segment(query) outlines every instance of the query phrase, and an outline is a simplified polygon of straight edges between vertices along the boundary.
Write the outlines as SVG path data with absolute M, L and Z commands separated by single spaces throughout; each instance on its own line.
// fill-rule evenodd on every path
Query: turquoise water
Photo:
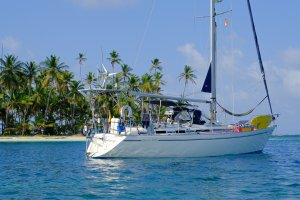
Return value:
M 269 141 L 263 153 L 242 155 L 205 158 L 155 159 L 113 159 L 87 160 L 84 153 L 85 149 L 85 142 L 59 142 L 37 143 L 0 143 L 0 199 L 225 199 L 300 199 L 300 137 L 277 137 Z

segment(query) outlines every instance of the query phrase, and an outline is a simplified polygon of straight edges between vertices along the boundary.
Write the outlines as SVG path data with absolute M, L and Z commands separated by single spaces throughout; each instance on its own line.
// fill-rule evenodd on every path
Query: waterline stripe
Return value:
M 240 138 L 249 137 L 265 134 L 269 133 L 267 132 L 261 132 L 263 133 L 259 133 L 252 135 L 241 136 L 235 137 L 231 137 L 219 138 L 215 138 L 199 139 L 181 139 L 183 140 L 174 139 L 170 140 L 172 139 L 160 139 L 156 141 L 163 141 L 161 142 L 168 141 L 190 141 L 205 140 L 217 140 L 228 139 L 232 139 L 236 138 L 236 139 Z M 124 140 L 124 142 L 137 142 L 144 141 L 142 140 Z M 154 141 L 152 140 L 144 140 L 145 141 Z

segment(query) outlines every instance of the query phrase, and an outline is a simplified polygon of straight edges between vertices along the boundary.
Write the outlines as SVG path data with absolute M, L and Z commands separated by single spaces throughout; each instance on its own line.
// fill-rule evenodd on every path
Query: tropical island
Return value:
M 38 64 L 34 61 L 23 62 L 19 60 L 17 56 L 9 54 L 0 59 L 0 110 L 1 136 L 34 135 L 74 135 L 82 132 L 84 125 L 91 125 L 91 115 L 89 99 L 84 96 L 79 90 L 86 88 L 90 88 L 98 79 L 94 72 L 89 72 L 83 76 L 81 68 L 87 59 L 83 53 L 79 53 L 77 58 L 80 69 L 80 80 L 76 80 L 73 72 L 67 70 L 68 65 L 61 61 L 59 56 L 51 55 L 42 62 Z M 120 72 L 115 75 L 107 84 L 107 88 L 130 90 L 158 94 L 162 92 L 162 86 L 166 83 L 163 79 L 161 61 L 157 58 L 153 59 L 149 65 L 150 69 L 148 73 L 138 76 L 133 73 L 133 69 L 122 61 L 118 52 L 114 50 L 110 54 L 109 59 L 113 73 L 118 66 Z M 97 113 L 108 113 L 107 119 L 111 119 L 113 115 L 118 117 L 120 108 L 116 105 L 110 96 L 102 95 L 95 100 Z M 189 81 L 195 84 L 196 77 L 192 67 L 186 65 L 183 72 L 177 78 L 184 81 L 184 90 L 182 95 L 184 96 L 186 87 Z M 141 121 L 140 112 L 140 108 L 135 104 L 132 97 L 129 95 L 125 98 L 121 99 L 122 105 L 129 104 L 134 112 L 134 121 Z M 160 110 L 162 117 L 164 110 Z

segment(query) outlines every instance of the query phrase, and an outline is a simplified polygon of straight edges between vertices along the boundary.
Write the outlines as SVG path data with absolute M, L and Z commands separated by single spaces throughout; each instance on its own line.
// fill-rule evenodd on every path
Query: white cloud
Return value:
M 4 48 L 8 50 L 9 53 L 16 53 L 17 50 L 21 47 L 21 43 L 18 40 L 11 36 L 7 36 L 9 37 L 5 37 L 1 42 L 2 43 Z
M 242 79 L 247 80 L 249 75 L 245 72 L 245 64 L 241 65 L 240 62 L 244 55 L 240 49 L 235 49 L 229 50 L 225 48 L 220 52 L 219 59 L 217 63 L 218 69 L 217 75 L 219 84 L 218 87 L 222 96 L 232 91 L 228 91 L 228 88 L 232 88 L 233 79 Z M 177 48 L 177 50 L 185 56 L 187 60 L 187 64 L 192 66 L 197 70 L 197 74 L 201 74 L 201 76 L 197 76 L 197 80 L 196 80 L 198 87 L 202 88 L 203 82 L 207 73 L 209 62 L 209 58 L 205 58 L 205 56 L 197 50 L 194 44 L 188 43 Z M 239 95 L 239 99 L 246 99 L 249 94 L 244 93 Z M 243 76 L 239 76 L 239 74 L 243 74 Z
M 241 40 L 241 39 L 237 33 L 238 32 L 233 31 L 232 32 L 225 36 L 225 40 L 227 41 L 231 41 L 240 42 Z
M 121 7 L 129 5 L 131 5 L 135 4 L 138 0 L 72 0 L 72 2 L 76 4 L 85 8 L 91 9 L 98 8 L 112 8 Z
M 28 57 L 29 57 L 30 60 L 37 60 L 37 58 L 35 52 L 31 51 L 32 50 L 27 50 L 27 52 L 26 52 Z
M 207 69 L 208 67 L 208 62 L 201 53 L 197 51 L 194 44 L 188 44 L 190 43 L 183 45 L 178 47 L 177 50 L 185 56 L 186 56 L 187 60 L 187 64 L 193 66 L 191 67 L 198 68 L 203 69 L 203 68 Z
M 288 70 L 284 70 L 283 73 L 283 83 L 284 85 L 292 94 L 300 96 L 300 89 L 299 91 L 300 85 L 300 70 L 295 70 L 292 69 Z
M 278 96 L 285 96 L 290 95 L 290 97 L 300 97 L 300 70 L 298 67 L 300 64 L 300 48 L 290 48 L 283 51 L 280 55 L 279 59 L 275 59 L 271 61 L 264 62 L 265 69 L 266 73 L 266 76 L 268 84 L 273 91 L 277 93 Z M 257 80 L 262 79 L 259 72 L 256 76 Z M 257 63 L 257 67 L 259 67 L 258 65 Z
M 259 62 L 255 62 L 251 64 L 250 65 L 247 70 L 247 73 L 250 77 L 251 78 L 255 81 L 260 81 L 262 80 L 262 76 L 260 71 L 260 67 L 258 63 Z
M 273 83 L 280 81 L 282 77 L 281 76 L 280 74 L 282 69 L 281 69 L 276 65 L 274 61 L 264 61 L 263 64 L 265 72 L 265 77 L 266 75 L 267 82 Z M 262 80 L 262 76 L 260 68 L 258 61 L 251 63 L 247 70 L 247 72 L 251 78 L 255 81 L 261 82 Z
M 231 70 L 232 70 L 238 67 L 239 60 L 243 57 L 243 53 L 242 51 L 238 49 L 234 49 L 230 51 L 226 49 L 224 50 L 221 56 L 220 62 L 217 64 L 221 67 L 226 69 L 226 71 Z
M 282 53 L 282 58 L 285 63 L 294 65 L 295 64 L 299 65 L 300 63 L 300 48 L 290 48 L 286 50 Z
M 177 51 L 181 53 L 185 58 L 186 59 L 185 64 L 186 65 L 190 65 L 195 71 L 195 73 L 197 77 L 195 81 L 196 81 L 196 85 L 189 83 L 186 90 L 186 95 L 190 97 L 194 97 L 195 96 L 193 94 L 197 93 L 201 90 L 208 68 L 209 63 L 207 59 L 197 50 L 194 44 L 188 43 L 177 47 Z M 178 85 L 183 86 L 182 82 Z
M 251 99 L 257 99 L 257 96 L 263 96 L 265 92 L 259 65 L 257 61 L 250 63 L 246 63 L 242 62 L 244 55 L 242 51 L 238 49 L 228 50 L 224 49 L 220 54 L 218 65 L 218 86 L 220 95 L 224 95 L 228 98 L 227 94 L 232 92 L 231 89 L 233 87 L 235 99 L 242 100 Z M 281 57 L 270 60 L 264 61 L 264 66 L 268 85 L 274 96 L 279 97 L 290 95 L 294 97 L 300 97 L 300 69 L 296 68 L 296 64 L 300 65 L 300 48 L 289 48 L 281 53 Z M 205 74 L 202 78 L 198 76 L 197 85 L 201 87 L 204 80 L 208 67 L 208 60 L 199 52 L 197 50 L 194 44 L 186 44 L 179 47 L 176 49 L 185 56 L 188 64 L 198 69 L 198 74 Z M 246 91 L 250 90 L 250 93 L 246 92 L 243 92 L 243 88 Z M 255 93 L 251 92 L 255 91 Z
M 205 58 L 205 56 L 196 49 L 194 44 L 187 43 L 187 44 L 178 47 L 177 50 L 185 56 L 187 60 L 187 64 L 199 69 L 202 70 L 204 69 L 207 70 L 209 65 L 209 58 Z M 230 51 L 226 49 L 220 54 L 220 59 L 217 63 L 219 67 L 223 70 L 227 71 L 227 72 L 231 70 L 236 69 L 239 67 L 239 63 L 240 59 L 244 56 L 242 51 L 238 49 L 234 49 Z

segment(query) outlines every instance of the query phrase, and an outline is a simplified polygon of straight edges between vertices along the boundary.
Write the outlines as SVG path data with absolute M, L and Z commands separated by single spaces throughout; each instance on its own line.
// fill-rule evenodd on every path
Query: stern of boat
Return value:
M 113 149 L 127 137 L 125 135 L 121 135 L 105 133 L 97 133 L 91 137 L 87 138 L 86 153 L 87 157 L 94 158 L 101 157 Z

